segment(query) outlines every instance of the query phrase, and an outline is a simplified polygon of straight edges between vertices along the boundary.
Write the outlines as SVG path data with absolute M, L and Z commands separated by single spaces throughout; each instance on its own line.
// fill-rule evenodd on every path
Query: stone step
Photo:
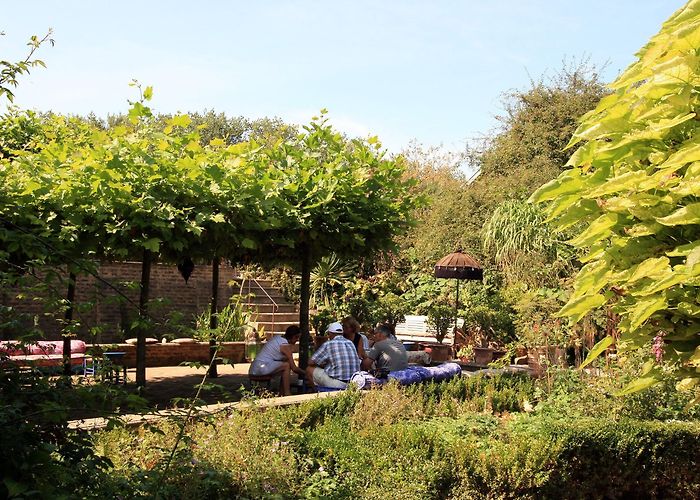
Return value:
M 257 312 L 263 314 L 275 312 L 279 314 L 286 314 L 295 313 L 298 315 L 297 307 L 293 304 L 283 303 L 285 304 L 280 304 L 276 307 L 272 304 L 244 304 L 246 308 Z
M 289 321 L 275 321 L 274 326 L 275 330 L 279 330 L 283 331 L 289 326 L 294 324 L 298 324 L 298 318 L 295 320 Z M 273 326 L 273 322 L 269 321 L 257 321 L 256 323 L 259 325 L 264 325 L 267 331 Z
M 249 296 L 244 297 L 244 302 L 248 303 L 265 304 L 277 303 L 278 305 L 288 303 L 282 296 L 275 296 L 274 294 L 270 294 L 270 296 L 261 295 Z
M 287 327 L 298 324 L 298 322 L 280 322 L 282 323 L 275 322 L 274 325 L 271 323 L 262 323 L 258 322 L 258 329 L 263 328 L 266 335 L 273 333 L 276 334 L 284 334 Z
M 273 280 L 258 278 L 257 281 L 262 287 L 267 288 L 275 288 L 272 281 Z M 245 280 L 245 284 L 244 287 L 247 288 L 249 283 L 251 288 L 257 288 L 255 281 L 249 280 Z M 241 278 L 238 277 L 230 281 L 235 284 L 240 287 L 241 282 Z
M 283 297 L 283 293 L 279 289 L 271 287 L 264 287 L 263 289 L 253 286 L 248 291 L 248 286 L 244 287 L 242 291 L 240 289 L 237 285 L 234 285 L 233 290 L 236 294 L 247 295 L 265 295 L 265 292 L 270 295 L 273 296 Z
M 299 318 L 299 314 L 295 312 L 287 313 L 262 313 L 258 312 L 257 317 L 257 321 L 260 323 L 270 323 L 274 321 L 276 323 L 293 321 L 291 322 L 298 322 Z

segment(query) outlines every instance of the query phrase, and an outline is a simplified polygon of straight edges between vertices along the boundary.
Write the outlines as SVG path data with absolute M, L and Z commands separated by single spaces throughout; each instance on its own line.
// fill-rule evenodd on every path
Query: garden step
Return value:
M 245 302 L 249 303 L 260 304 L 269 304 L 273 303 L 282 304 L 287 303 L 283 296 L 276 296 L 271 294 L 270 297 L 263 295 L 258 295 L 251 297 L 244 297 Z
M 256 311 L 261 314 L 265 314 L 275 312 L 279 314 L 287 314 L 294 313 L 298 315 L 298 311 L 296 306 L 292 304 L 286 303 L 280 304 L 275 308 L 275 304 L 249 304 L 247 303 L 243 305 L 252 311 Z
M 266 288 L 275 288 L 273 284 L 272 280 L 266 279 L 257 279 L 257 282 L 262 286 Z M 255 281 L 247 280 L 245 280 L 245 286 L 247 287 L 249 281 L 250 281 L 251 288 L 256 288 Z M 242 279 L 238 277 L 230 281 L 237 284 L 239 287 Z
M 240 284 L 239 282 L 234 281 L 229 283 L 238 294 L 239 290 L 244 294 L 252 293 L 251 294 L 264 294 L 263 290 L 254 283 L 250 283 L 250 287 L 247 282 L 246 282 L 241 291 Z M 270 283 L 264 283 L 260 282 L 260 284 L 267 293 L 271 295 L 276 294 L 281 296 L 282 294 L 280 290 L 276 288 Z
M 262 323 L 270 323 L 273 321 L 276 323 L 293 321 L 294 322 L 298 322 L 299 318 L 299 314 L 295 312 L 287 313 L 260 313 L 260 311 L 257 315 L 257 322 Z
M 298 318 L 294 321 L 275 321 L 274 323 L 265 321 L 257 321 L 258 326 L 264 326 L 267 331 L 274 327 L 275 331 L 284 331 L 288 326 L 298 324 Z

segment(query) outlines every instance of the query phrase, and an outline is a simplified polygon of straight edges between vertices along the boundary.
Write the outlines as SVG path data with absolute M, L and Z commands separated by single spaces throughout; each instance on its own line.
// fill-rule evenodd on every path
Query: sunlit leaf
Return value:
M 601 306 L 606 302 L 605 296 L 595 293 L 597 294 L 586 295 L 570 300 L 557 314 L 556 316 L 569 317 L 572 323 L 579 321 L 582 317 L 592 310 Z
M 660 377 L 655 374 L 650 376 L 641 377 L 636 379 L 631 382 L 621 390 L 614 394 L 617 396 L 623 396 L 635 393 L 646 389 L 660 382 Z

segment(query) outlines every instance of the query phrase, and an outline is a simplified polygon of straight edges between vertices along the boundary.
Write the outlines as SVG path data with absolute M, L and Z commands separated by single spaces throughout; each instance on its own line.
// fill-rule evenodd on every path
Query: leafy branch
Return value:
M 55 41 L 51 36 L 54 31 L 50 28 L 44 37 L 41 39 L 35 35 L 32 36 L 27 44 L 29 47 L 29 51 L 25 58 L 17 62 L 12 62 L 5 60 L 0 60 L 0 67 L 3 67 L 0 71 L 0 97 L 5 96 L 10 102 L 14 102 L 14 94 L 10 87 L 16 88 L 18 85 L 18 77 L 30 73 L 30 69 L 39 66 L 46 67 L 45 63 L 39 59 L 33 59 L 35 52 L 39 49 L 42 44 L 49 43 L 54 47 Z M 0 32 L 0 36 L 5 35 L 5 32 Z

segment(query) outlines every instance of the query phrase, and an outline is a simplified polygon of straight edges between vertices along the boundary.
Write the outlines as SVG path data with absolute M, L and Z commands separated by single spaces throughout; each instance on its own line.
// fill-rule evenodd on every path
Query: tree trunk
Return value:
M 148 306 L 150 283 L 150 275 L 152 259 L 152 254 L 150 250 L 144 249 L 142 264 L 142 271 L 140 287 L 139 308 L 139 319 L 137 331 L 136 364 L 136 382 L 138 387 L 145 387 L 146 379 L 146 331 Z
M 215 256 L 212 263 L 212 279 L 211 298 L 210 321 L 210 330 L 212 331 L 216 329 L 218 325 L 218 300 L 219 278 L 219 270 L 220 258 Z M 216 363 L 214 360 L 216 353 L 216 347 L 217 343 L 215 339 L 210 339 L 210 348 L 209 359 L 210 361 L 209 376 L 214 378 L 218 377 L 218 372 Z
M 310 250 L 308 245 L 304 244 L 300 247 L 302 260 L 301 271 L 300 301 L 299 326 L 301 330 L 299 353 L 300 368 L 305 369 L 308 363 L 308 359 L 309 349 L 311 341 L 310 337 L 309 320 L 310 286 L 311 260 Z
M 73 317 L 76 281 L 77 278 L 75 273 L 70 272 L 66 299 L 67 301 L 67 306 L 64 317 L 63 348 L 63 374 L 69 378 L 72 372 L 71 367 L 71 347 L 70 328 L 72 323 Z

